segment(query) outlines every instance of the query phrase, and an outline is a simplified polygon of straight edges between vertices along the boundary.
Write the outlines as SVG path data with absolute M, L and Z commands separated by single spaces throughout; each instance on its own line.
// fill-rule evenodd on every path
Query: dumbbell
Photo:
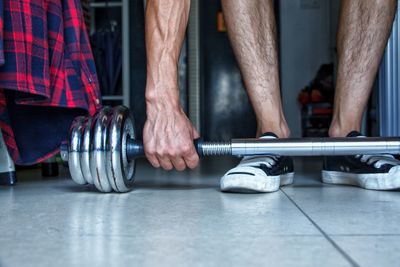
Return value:
M 71 177 L 77 184 L 94 184 L 97 189 L 102 192 L 128 192 L 133 186 L 135 175 L 135 160 L 144 156 L 143 142 L 136 139 L 134 124 L 128 108 L 121 105 L 113 108 L 107 107 L 102 108 L 94 117 L 77 117 L 72 123 L 68 140 L 61 145 L 61 156 L 64 161 L 68 161 Z M 198 139 L 193 142 L 200 157 L 211 156 L 243 156 L 266 155 L 297 156 L 324 156 L 370 154 L 400 154 L 400 138 L 396 137 L 379 138 L 375 137 L 361 138 L 297 138 L 275 139 L 234 139 L 223 142 L 208 142 Z

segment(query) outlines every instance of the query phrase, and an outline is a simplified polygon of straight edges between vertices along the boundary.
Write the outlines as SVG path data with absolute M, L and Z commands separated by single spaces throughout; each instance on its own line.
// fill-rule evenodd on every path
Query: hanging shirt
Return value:
M 100 108 L 100 94 L 94 61 L 84 20 L 80 0 L 0 0 L 0 127 L 11 156 L 17 164 L 34 164 L 50 157 L 59 152 L 59 146 L 62 141 L 67 139 L 68 131 L 74 117 L 87 114 L 92 115 Z

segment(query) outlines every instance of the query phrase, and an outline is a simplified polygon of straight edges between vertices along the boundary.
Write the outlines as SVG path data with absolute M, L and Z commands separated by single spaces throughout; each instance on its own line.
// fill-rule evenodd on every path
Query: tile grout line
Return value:
M 348 261 L 355 267 L 359 267 L 360 265 L 353 259 L 338 245 L 336 243 L 328 234 L 323 231 L 321 227 L 317 225 L 315 221 L 308 215 L 305 212 L 287 193 L 284 190 L 280 189 L 280 190 L 295 206 L 317 229 L 338 252 Z

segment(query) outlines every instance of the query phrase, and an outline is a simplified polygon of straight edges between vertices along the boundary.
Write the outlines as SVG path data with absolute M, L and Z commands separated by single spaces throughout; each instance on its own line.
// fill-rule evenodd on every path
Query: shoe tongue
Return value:
M 278 138 L 278 136 L 272 132 L 267 132 L 263 134 L 259 137 L 262 139 L 274 138 Z
M 358 137 L 363 136 L 360 132 L 356 131 L 352 131 L 345 137 Z

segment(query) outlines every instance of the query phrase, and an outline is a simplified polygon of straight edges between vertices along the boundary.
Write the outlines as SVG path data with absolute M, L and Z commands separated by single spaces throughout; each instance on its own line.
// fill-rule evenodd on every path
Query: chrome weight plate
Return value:
M 110 192 L 112 189 L 111 185 L 110 185 L 107 173 L 107 160 L 106 156 L 107 142 L 107 135 L 108 126 L 112 110 L 110 107 L 103 107 L 95 116 L 93 120 L 93 129 L 92 146 L 90 150 L 90 170 L 93 178 L 94 184 L 99 191 L 104 192 Z
M 128 108 L 121 106 L 116 106 L 113 110 L 109 126 L 108 133 L 107 166 L 108 175 L 110 183 L 116 192 L 128 192 L 132 187 L 134 182 L 135 166 L 135 160 L 128 161 L 126 154 L 126 143 L 128 138 L 135 138 L 134 124 Z
M 92 126 L 92 121 L 93 121 L 91 117 L 89 117 L 85 119 L 81 143 L 81 159 L 80 157 L 81 168 L 83 176 L 87 183 L 92 184 L 94 183 L 90 168 L 90 156 L 92 132 L 93 124 Z
M 74 181 L 79 184 L 86 184 L 86 181 L 84 177 L 82 172 L 80 159 L 81 155 L 81 149 L 82 135 L 85 118 L 86 117 L 80 116 L 75 118 L 71 126 L 70 131 L 69 142 L 68 157 L 68 161 L 70 173 L 73 180 Z

